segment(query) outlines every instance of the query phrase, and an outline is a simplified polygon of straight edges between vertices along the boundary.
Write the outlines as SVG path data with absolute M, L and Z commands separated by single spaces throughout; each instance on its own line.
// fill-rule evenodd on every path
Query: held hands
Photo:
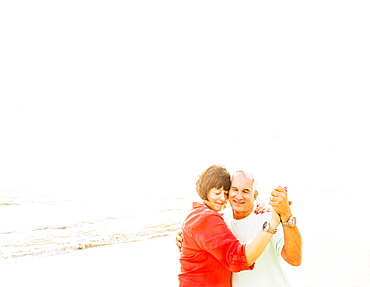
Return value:
M 283 188 L 279 185 L 277 188 L 272 191 L 269 204 L 272 206 L 274 211 L 279 215 L 282 222 L 287 222 L 292 215 L 291 209 L 290 208 L 290 204 L 291 206 L 292 202 L 288 200 L 287 189 L 287 187 Z

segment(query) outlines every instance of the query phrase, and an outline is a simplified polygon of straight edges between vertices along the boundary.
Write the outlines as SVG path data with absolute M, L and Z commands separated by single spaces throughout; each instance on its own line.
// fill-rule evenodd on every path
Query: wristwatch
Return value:
M 273 234 L 275 234 L 277 231 L 277 229 L 275 229 L 271 228 L 270 224 L 266 221 L 265 223 L 264 221 L 263 228 L 262 226 L 263 231 Z
M 282 226 L 287 227 L 295 227 L 296 225 L 296 217 L 292 216 L 291 216 L 287 222 L 281 222 L 282 224 Z

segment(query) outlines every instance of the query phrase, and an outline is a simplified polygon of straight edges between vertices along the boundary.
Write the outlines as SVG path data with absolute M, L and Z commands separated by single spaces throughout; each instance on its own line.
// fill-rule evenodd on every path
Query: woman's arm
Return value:
M 246 244 L 245 249 L 245 254 L 248 264 L 252 265 L 262 254 L 270 240 L 273 236 L 273 234 L 262 230 L 262 225 L 261 227 L 261 231 L 250 241 Z M 276 213 L 274 209 L 272 211 L 272 218 L 270 221 L 270 225 L 271 229 L 275 230 L 278 226 L 280 222 L 280 218 L 278 214 Z
M 215 257 L 228 269 L 233 272 L 239 272 L 243 270 L 253 269 L 253 264 L 260 256 L 263 252 L 273 234 L 263 231 L 261 225 L 261 230 L 254 239 L 246 244 L 241 244 L 231 232 L 222 218 L 218 215 L 213 214 L 213 215 L 203 217 L 202 219 L 198 220 L 198 224 L 192 228 L 191 233 L 200 248 L 210 253 Z M 273 212 L 274 216 L 270 222 L 271 227 L 274 231 L 279 224 L 280 220 L 277 214 Z

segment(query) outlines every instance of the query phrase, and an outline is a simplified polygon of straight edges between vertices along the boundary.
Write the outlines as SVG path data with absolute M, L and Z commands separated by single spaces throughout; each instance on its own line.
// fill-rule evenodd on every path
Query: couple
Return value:
M 269 204 L 273 207 L 272 216 L 267 213 L 259 215 L 254 214 L 254 201 L 259 193 L 255 188 L 255 181 L 251 174 L 240 171 L 235 173 L 230 182 L 230 175 L 223 166 L 213 165 L 201 174 L 196 185 L 196 189 L 203 203 L 195 203 L 182 228 L 182 237 L 180 261 L 181 265 L 181 271 L 179 275 L 180 287 L 197 286 L 227 287 L 258 286 L 290 286 L 281 264 L 281 257 L 290 264 L 296 266 L 300 265 L 301 260 L 302 240 L 289 206 L 286 189 L 279 187 L 272 192 Z M 224 215 L 220 214 L 226 203 L 228 198 L 233 211 Z M 276 229 L 282 223 L 282 228 Z

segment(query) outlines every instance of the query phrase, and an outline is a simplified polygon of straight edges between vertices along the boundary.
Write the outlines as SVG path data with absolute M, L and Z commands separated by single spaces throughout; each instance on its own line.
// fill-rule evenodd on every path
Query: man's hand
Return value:
M 181 228 L 178 232 L 177 236 L 176 237 L 176 244 L 178 247 L 180 252 L 181 252 L 182 244 L 182 232 Z
M 290 218 L 292 215 L 292 211 L 291 213 L 290 205 L 293 203 L 288 200 L 287 189 L 288 188 L 283 188 L 279 186 L 274 190 L 272 191 L 269 203 L 280 216 L 281 221 L 283 222 L 287 222 Z

